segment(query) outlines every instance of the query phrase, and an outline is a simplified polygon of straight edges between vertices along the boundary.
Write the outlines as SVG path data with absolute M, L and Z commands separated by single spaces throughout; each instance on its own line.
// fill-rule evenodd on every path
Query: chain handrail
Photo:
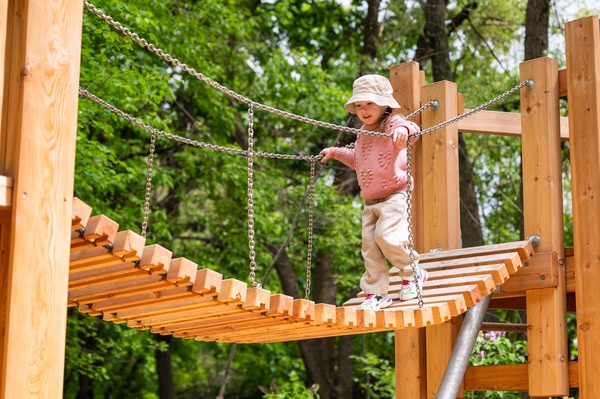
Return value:
M 262 286 L 255 281 L 255 267 L 253 189 L 253 157 L 259 157 L 311 161 L 311 179 L 309 185 L 310 196 L 309 225 L 309 248 L 307 260 L 307 279 L 306 298 L 309 294 L 312 242 L 312 226 L 314 178 L 314 164 L 316 159 L 321 159 L 322 155 L 308 156 L 254 152 L 253 145 L 253 109 L 259 109 L 308 124 L 354 134 L 364 134 L 383 137 L 393 137 L 388 133 L 364 130 L 320 121 L 298 115 L 256 102 L 234 91 L 211 79 L 180 61 L 124 26 L 87 1 L 83 1 L 88 10 L 140 45 L 177 67 L 225 94 L 248 105 L 248 150 L 240 150 L 201 142 L 161 131 L 133 117 L 102 100 L 86 90 L 79 88 L 79 93 L 101 105 L 152 134 L 151 150 L 148 162 L 148 169 L 142 233 L 145 237 L 148 217 L 151 185 L 154 144 L 157 135 L 197 147 L 210 149 L 233 154 L 246 155 L 248 159 L 248 226 L 250 257 L 250 277 L 253 288 Z M 422 277 L 418 275 L 414 251 L 414 236 L 412 226 L 412 184 L 410 155 L 412 139 L 445 127 L 478 112 L 503 99 L 525 86 L 531 89 L 536 83 L 532 80 L 525 80 L 497 97 L 446 121 L 408 136 L 407 149 L 407 209 L 408 213 L 410 260 L 415 282 Z M 404 118 L 410 119 L 429 107 L 439 108 L 439 101 L 432 100 Z M 417 283 L 417 291 L 419 307 L 423 307 L 422 293 Z
M 340 125 L 320 121 L 286 111 L 256 102 L 240 94 L 209 78 L 171 55 L 129 29 L 109 16 L 89 2 L 85 1 L 84 3 L 87 9 L 101 19 L 128 37 L 141 46 L 146 48 L 167 62 L 177 67 L 225 94 L 243 103 L 248 104 L 252 103 L 254 108 L 262 110 L 282 116 L 291 119 L 321 127 L 338 130 L 348 133 L 355 134 L 363 134 L 384 137 L 390 137 L 390 135 L 385 133 L 358 129 Z
M 83 3 L 89 11 L 137 43 L 141 46 L 146 48 L 166 61 L 177 67 L 225 94 L 243 103 L 252 104 L 255 109 L 259 109 L 291 119 L 321 127 L 337 130 L 347 133 L 357 134 L 363 134 L 382 137 L 392 137 L 391 134 L 354 128 L 346 126 L 320 121 L 259 103 L 252 100 L 211 79 L 187 65 L 147 40 L 104 13 L 104 12 L 87 1 Z M 415 134 L 419 136 L 444 127 L 452 123 L 456 122 L 473 114 L 508 96 L 525 85 L 529 86 L 534 84 L 532 80 L 526 80 L 515 87 L 495 98 L 473 109 L 440 124 L 429 128 Z M 432 100 L 405 118 L 410 119 L 431 105 L 435 109 L 440 106 L 438 100 Z
M 199 141 L 163 131 L 151 126 L 140 120 L 119 109 L 86 90 L 80 87 L 79 94 L 101 105 L 110 111 L 150 133 L 185 144 L 201 148 L 206 148 L 225 153 L 247 156 L 247 151 L 245 150 L 227 147 Z M 283 154 L 264 152 L 254 152 L 254 157 L 294 160 L 310 161 L 312 159 L 319 159 L 323 156 Z

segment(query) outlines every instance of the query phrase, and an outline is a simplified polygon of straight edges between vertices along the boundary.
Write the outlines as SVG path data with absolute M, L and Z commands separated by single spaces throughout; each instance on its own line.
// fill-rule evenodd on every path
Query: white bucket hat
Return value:
M 354 103 L 360 101 L 372 102 L 381 106 L 387 106 L 393 109 L 397 109 L 401 108 L 397 101 L 392 97 L 393 89 L 389 80 L 383 76 L 377 75 L 364 75 L 355 80 L 353 84 L 353 92 L 351 97 L 344 106 L 347 111 L 353 114 L 356 114 L 356 108 Z

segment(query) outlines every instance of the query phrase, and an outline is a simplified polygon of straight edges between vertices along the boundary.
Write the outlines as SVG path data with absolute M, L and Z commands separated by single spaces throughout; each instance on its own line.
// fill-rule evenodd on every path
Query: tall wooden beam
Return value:
M 7 13 L 2 16 L 6 36 L 2 83 L 0 174 L 14 178 L 13 197 L 9 220 L 2 219 L 2 242 L 7 255 L 0 259 L 1 281 L 6 292 L 1 304 L 3 331 L 0 370 L 0 399 L 62 398 L 68 283 L 70 223 L 72 203 L 83 2 L 66 0 L 2 0 L 0 10 Z
M 416 166 L 423 175 L 422 187 L 423 203 L 423 247 L 425 251 L 437 248 L 446 249 L 460 248 L 460 209 L 458 151 L 458 124 L 452 124 L 433 131 L 422 136 L 422 163 Z M 451 321 L 426 328 L 427 398 L 434 398 L 441 382 L 461 323 L 462 318 L 456 318 Z M 422 128 L 435 126 L 450 119 L 458 114 L 458 96 L 456 84 L 448 81 L 440 81 L 422 87 L 422 103 L 434 100 L 439 102 L 439 109 L 427 108 L 422 116 Z
M 415 233 L 415 248 L 420 252 L 435 248 L 453 249 L 460 247 L 459 193 L 458 174 L 458 126 L 454 124 L 424 135 L 415 147 L 412 159 L 412 173 L 415 183 L 413 194 L 413 225 Z M 430 398 L 435 396 L 446 367 L 460 323 L 460 317 L 449 322 L 424 329 L 404 329 L 396 332 L 396 381 L 398 389 L 396 393 L 396 398 Z M 408 63 L 391 69 L 392 83 L 401 91 L 406 90 L 399 98 L 400 103 L 409 113 L 431 100 L 437 100 L 440 104 L 439 109 L 428 108 L 421 116 L 421 124 L 423 128 L 436 125 L 458 114 L 458 94 L 454 83 L 445 81 L 423 86 L 424 80 L 418 69 L 418 63 Z M 422 86 L 421 91 L 418 95 L 417 89 Z M 420 98 L 420 104 L 415 103 Z
M 587 17 L 566 24 L 566 45 L 567 79 L 572 180 L 573 226 L 577 318 L 577 331 L 579 363 L 580 398 L 585 399 L 597 398 L 600 391 L 600 363 L 597 358 L 600 351 L 600 107 L 600 29 L 598 17 Z
M 535 83 L 533 88 L 522 87 L 520 94 L 521 105 L 523 197 L 523 207 L 525 236 L 538 236 L 542 239 L 536 248 L 537 252 L 552 251 L 557 253 L 559 259 L 564 259 L 564 240 L 560 125 L 558 63 L 554 60 L 547 58 L 541 58 L 520 64 L 520 80 L 532 79 Z M 559 271 L 557 287 L 526 290 L 528 342 L 528 361 L 529 393 L 531 397 L 566 396 L 569 392 L 566 304 L 565 261 Z
M 458 128 L 456 122 L 440 129 L 435 130 L 422 136 L 423 160 L 422 164 L 415 166 L 423 175 L 422 189 L 424 214 L 423 218 L 424 240 L 424 250 L 428 251 L 436 248 L 447 249 L 460 248 L 460 211 L 458 160 Z M 422 125 L 423 129 L 437 125 L 457 115 L 458 111 L 458 95 L 455 82 L 441 81 L 424 86 L 422 90 L 422 103 L 437 99 L 439 103 L 439 109 L 427 108 L 422 115 Z
M 396 399 L 413 398 L 426 398 L 427 388 L 426 384 L 425 341 L 425 330 L 421 328 L 400 329 L 395 332 L 395 371 L 396 387 L 403 387 L 396 390 Z M 395 66 L 390 69 L 390 80 L 394 89 L 394 96 L 401 106 L 402 114 L 406 116 L 419 108 L 421 104 L 421 88 L 424 78 L 417 62 L 410 62 Z M 420 252 L 423 248 L 422 223 L 423 218 L 422 203 L 422 185 L 423 177 L 421 168 L 413 168 L 411 172 L 415 182 L 412 197 L 413 230 L 415 241 L 415 249 Z M 422 147 L 419 139 L 412 152 L 412 165 L 420 165 L 422 157 Z M 420 114 L 414 121 L 420 124 Z

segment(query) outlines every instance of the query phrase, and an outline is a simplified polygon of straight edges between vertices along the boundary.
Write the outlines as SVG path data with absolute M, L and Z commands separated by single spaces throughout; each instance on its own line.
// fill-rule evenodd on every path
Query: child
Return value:
M 359 308 L 377 310 L 390 306 L 393 300 L 387 294 L 389 286 L 389 269 L 387 261 L 400 270 L 399 274 L 403 281 L 399 296 L 402 301 L 417 298 L 417 288 L 415 284 L 411 265 L 407 208 L 407 152 L 406 148 L 409 135 L 420 131 L 415 123 L 406 120 L 398 114 L 392 112 L 401 107 L 392 96 L 393 90 L 388 79 L 378 75 L 365 75 L 354 81 L 352 96 L 345 105 L 345 109 L 351 113 L 356 114 L 363 124 L 361 129 L 391 134 L 392 138 L 359 133 L 354 148 L 340 147 L 330 147 L 321 151 L 322 163 L 332 158 L 343 163 L 356 171 L 362 197 L 365 201 L 362 218 L 362 253 L 366 270 L 361 278 L 360 287 L 367 295 Z M 417 267 L 419 289 L 427 277 L 427 271 Z M 419 255 L 413 250 L 415 265 L 419 259 Z M 418 140 L 418 135 L 411 142 Z

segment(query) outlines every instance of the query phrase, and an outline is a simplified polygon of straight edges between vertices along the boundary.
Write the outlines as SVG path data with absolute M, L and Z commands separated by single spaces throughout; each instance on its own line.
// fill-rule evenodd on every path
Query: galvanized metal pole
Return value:
M 482 325 L 487 309 L 491 300 L 491 295 L 485 297 L 477 304 L 466 312 L 465 316 L 445 372 L 436 395 L 436 399 L 455 399 L 461 384 L 472 351 L 478 334 Z

